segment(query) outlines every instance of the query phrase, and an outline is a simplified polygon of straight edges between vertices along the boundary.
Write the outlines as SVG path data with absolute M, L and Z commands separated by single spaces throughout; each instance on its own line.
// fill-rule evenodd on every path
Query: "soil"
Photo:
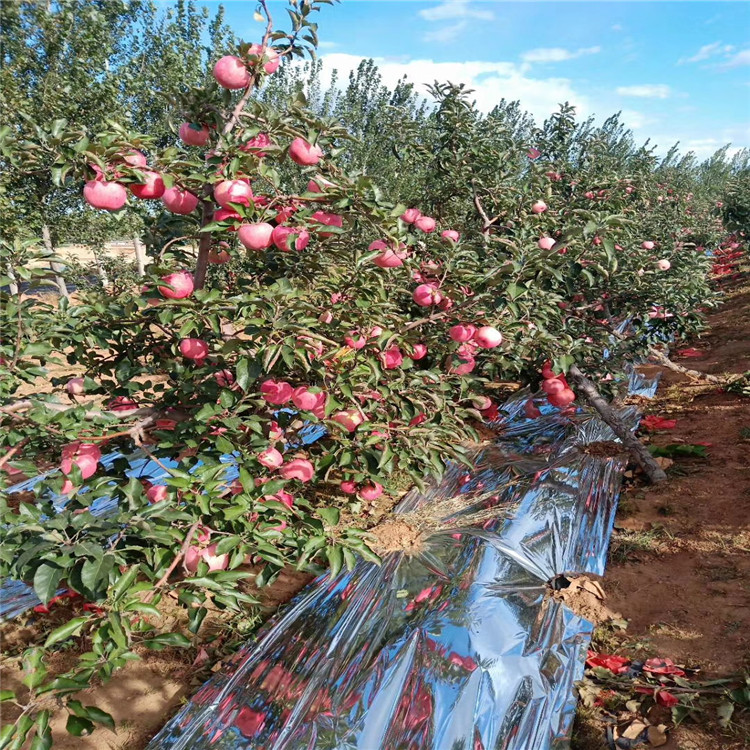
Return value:
M 646 487 L 636 479 L 627 485 L 621 497 L 604 585 L 609 596 L 609 604 L 629 622 L 626 632 L 615 636 L 599 634 L 596 650 L 641 658 L 653 656 L 671 658 L 675 663 L 700 669 L 704 678 L 724 678 L 750 670 L 750 463 L 746 457 L 750 448 L 750 399 L 729 393 L 714 385 L 704 385 L 673 371 L 659 367 L 646 369 L 663 373 L 656 399 L 640 403 L 649 413 L 677 421 L 675 428 L 643 433 L 657 446 L 704 443 L 708 458 L 675 456 L 666 483 Z M 719 310 L 710 317 L 710 331 L 692 344 L 704 356 L 682 358 L 675 352 L 672 359 L 687 368 L 717 375 L 750 371 L 750 287 L 734 291 Z M 711 750 L 750 747 L 750 719 L 736 710 L 736 724 L 723 732 L 707 714 L 696 724 L 688 720 L 670 734 L 667 750 Z M 580 748 L 597 747 L 583 743 Z
M 562 579 L 566 585 L 561 588 L 554 588 L 548 585 L 548 597 L 563 603 L 579 616 L 584 618 L 597 625 L 613 620 L 621 620 L 621 615 L 613 611 L 605 604 L 606 596 L 601 584 L 595 577 L 588 575 L 581 575 L 568 579 L 562 576 L 555 580 Z
M 400 551 L 408 554 L 416 554 L 421 551 L 424 539 L 424 533 L 403 520 L 397 519 L 391 519 L 383 522 L 372 528 L 369 532 L 372 536 L 371 547 L 380 554 Z

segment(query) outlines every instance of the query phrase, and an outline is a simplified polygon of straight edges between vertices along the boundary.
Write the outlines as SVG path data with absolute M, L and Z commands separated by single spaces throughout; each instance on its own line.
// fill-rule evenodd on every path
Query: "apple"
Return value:
M 287 479 L 296 479 L 303 482 L 308 482 L 313 478 L 315 471 L 311 462 L 306 459 L 296 458 L 286 463 L 280 468 L 279 473 L 282 478 Z
M 459 324 L 452 326 L 449 330 L 449 336 L 453 341 L 461 343 L 469 341 L 473 338 L 477 330 L 476 327 L 470 324 Z
M 189 297 L 194 292 L 194 283 L 192 274 L 185 271 L 165 275 L 161 280 L 165 284 L 173 288 L 168 288 L 167 286 L 159 285 L 158 290 L 163 297 L 170 299 L 181 299 Z
M 85 394 L 84 379 L 81 377 L 70 378 L 65 387 L 68 394 L 72 396 Z
M 383 493 L 383 486 L 376 482 L 372 482 L 365 485 L 359 489 L 358 493 L 361 498 L 366 501 L 373 501 L 380 497 Z
M 270 447 L 260 453 L 257 457 L 260 464 L 266 468 L 275 469 L 279 468 L 283 463 L 283 456 L 277 449 Z
M 179 128 L 179 136 L 186 145 L 195 146 L 204 146 L 209 141 L 210 135 L 210 131 L 207 126 L 189 122 L 183 122 Z
M 645 241 L 641 243 L 641 248 L 645 250 L 653 250 L 656 244 L 652 241 Z
M 543 250 L 549 250 L 555 245 L 556 241 L 554 238 L 548 237 L 541 237 L 538 242 L 538 247 Z
M 267 156 L 266 152 L 262 151 L 262 149 L 273 145 L 269 135 L 266 133 L 259 133 L 241 146 L 240 147 L 240 151 L 254 153 L 259 158 L 263 158 Z
M 415 208 L 409 208 L 402 214 L 400 218 L 407 224 L 411 224 L 415 223 L 418 218 L 422 215 L 420 211 Z
M 331 416 L 331 419 L 341 425 L 350 432 L 353 432 L 366 420 L 359 411 L 355 409 L 349 409 L 337 412 Z
M 291 249 L 292 236 L 294 236 L 294 249 L 301 251 L 305 249 L 309 243 L 310 235 L 308 231 L 304 229 L 282 226 L 278 226 L 273 229 L 272 236 L 273 244 L 280 250 L 288 253 Z
M 162 196 L 162 201 L 166 209 L 171 212 L 177 214 L 186 215 L 192 213 L 196 208 L 199 201 L 198 197 L 191 192 L 176 186 L 165 190 Z
M 217 265 L 223 265 L 231 260 L 231 254 L 224 248 L 221 247 L 217 248 L 215 247 L 210 250 L 207 258 L 209 263 Z M 226 245 L 226 243 L 220 243 L 220 245 Z
M 299 137 L 293 140 L 289 147 L 289 157 L 296 163 L 302 166 L 309 166 L 316 165 L 323 158 L 323 151 L 319 146 L 311 144 L 303 138 Z
M 271 404 L 278 405 L 284 404 L 291 400 L 293 392 L 292 386 L 285 381 L 277 381 L 269 379 L 263 382 L 260 387 L 261 394 L 266 401 Z
M 243 179 L 235 179 L 233 180 L 224 180 L 219 182 L 215 185 L 213 190 L 214 198 L 218 204 L 224 208 L 228 209 L 232 208 L 230 204 L 240 204 L 245 206 L 249 206 L 253 199 L 253 193 L 250 185 L 248 181 Z
M 238 234 L 241 243 L 247 248 L 253 250 L 261 250 L 270 247 L 273 243 L 273 239 L 274 227 L 266 222 L 260 222 L 252 224 L 243 224 L 240 228 Z
M 502 335 L 496 328 L 489 326 L 483 326 L 478 329 L 473 337 L 473 341 L 481 348 L 494 348 L 502 343 Z
M 153 485 L 147 489 L 146 494 L 149 503 L 153 504 L 164 501 L 168 496 L 168 488 L 164 485 Z
M 141 184 L 130 184 L 129 188 L 132 194 L 140 199 L 157 199 L 162 197 L 165 191 L 165 186 L 161 174 L 154 171 L 143 171 L 145 182 Z
M 218 60 L 215 64 L 213 70 L 213 75 L 221 87 L 229 89 L 242 89 L 247 87 L 250 83 L 251 79 L 250 74 L 246 67 L 244 62 L 238 57 L 231 55 L 226 55 Z
M 99 179 L 86 182 L 83 191 L 83 197 L 88 204 L 95 208 L 110 211 L 116 211 L 120 209 L 125 205 L 127 198 L 127 192 L 123 185 L 116 182 L 108 182 Z
M 225 388 L 231 387 L 235 383 L 235 378 L 234 374 L 231 370 L 227 369 L 221 369 L 216 372 L 213 377 L 219 386 Z
M 421 284 L 413 291 L 413 299 L 416 304 L 423 307 L 427 307 L 438 304 L 443 300 L 443 296 L 437 287 L 431 284 Z
M 415 361 L 420 360 L 426 356 L 428 351 L 427 345 L 420 343 L 414 345 L 412 349 L 411 358 Z
M 204 340 L 196 338 L 183 338 L 179 344 L 179 349 L 182 355 L 187 359 L 193 360 L 199 364 L 203 362 L 208 354 L 209 350 L 208 344 Z
M 670 261 L 666 259 L 660 259 L 656 264 L 657 269 L 661 271 L 666 271 L 670 269 L 671 265 Z
M 434 231 L 436 227 L 436 221 L 434 218 L 426 216 L 419 216 L 414 222 L 414 226 L 422 231 L 426 233 L 430 233 Z
M 534 214 L 540 214 L 546 211 L 548 207 L 546 203 L 542 200 L 538 200 L 533 204 L 531 209 Z
M 266 61 L 263 66 L 264 71 L 269 75 L 274 73 L 280 65 L 281 61 L 279 54 L 274 48 L 268 47 L 263 48 L 263 46 L 258 44 L 252 44 L 248 50 L 248 54 L 259 57 L 263 56 Z

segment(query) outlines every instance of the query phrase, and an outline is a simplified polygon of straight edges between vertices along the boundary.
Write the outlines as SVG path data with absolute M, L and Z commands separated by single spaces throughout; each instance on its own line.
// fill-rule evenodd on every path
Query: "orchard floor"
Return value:
M 750 399 L 695 384 L 688 378 L 660 367 L 664 371 L 656 399 L 642 404 L 646 412 L 678 421 L 674 429 L 653 431 L 649 438 L 654 445 L 707 442 L 707 458 L 678 458 L 668 470 L 669 482 L 649 488 L 638 482 L 628 483 L 621 497 L 604 585 L 609 597 L 607 604 L 629 622 L 625 632 L 597 631 L 593 648 L 642 660 L 654 656 L 672 659 L 676 664 L 700 669 L 702 678 L 721 678 L 750 672 L 750 460 Z M 734 291 L 710 320 L 710 331 L 691 345 L 705 354 L 698 358 L 681 358 L 675 354 L 674 361 L 688 368 L 712 374 L 750 371 L 750 286 Z M 736 710 L 730 730 L 722 730 L 708 710 L 694 721 L 689 718 L 670 734 L 666 750 L 739 750 L 750 746 L 750 718 Z M 584 750 L 606 747 L 601 730 L 583 711 L 580 716 L 573 748 Z

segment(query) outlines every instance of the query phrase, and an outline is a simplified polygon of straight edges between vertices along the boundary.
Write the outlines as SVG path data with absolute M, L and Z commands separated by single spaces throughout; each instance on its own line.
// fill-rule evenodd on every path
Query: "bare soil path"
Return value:
M 708 458 L 677 458 L 668 471 L 669 482 L 649 488 L 636 482 L 626 486 L 620 502 L 604 585 L 610 606 L 629 622 L 623 634 L 598 632 L 594 644 L 595 650 L 641 659 L 653 656 L 670 658 L 677 664 L 700 669 L 703 677 L 719 678 L 750 671 L 750 426 L 750 399 L 712 387 L 703 387 L 670 370 L 662 369 L 662 380 L 655 400 L 642 403 L 648 413 L 676 421 L 674 428 L 652 431 L 650 438 L 652 445 L 705 444 Z M 673 355 L 674 360 L 689 368 L 711 374 L 740 373 L 750 370 L 750 287 L 733 292 L 724 304 L 710 319 L 710 331 L 692 344 L 692 356 Z M 722 730 L 708 714 L 697 723 L 687 720 L 670 735 L 667 750 L 739 750 L 750 746 L 749 720 L 740 716 L 729 730 Z M 578 743 L 579 750 L 593 750 L 596 744 Z

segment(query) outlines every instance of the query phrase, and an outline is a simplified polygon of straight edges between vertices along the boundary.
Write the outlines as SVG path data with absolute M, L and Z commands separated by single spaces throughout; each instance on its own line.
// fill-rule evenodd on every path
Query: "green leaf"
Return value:
M 0 702 L 11 700 L 15 700 L 15 692 L 11 690 L 0 690 Z
M 88 719 L 71 714 L 68 718 L 66 725 L 66 729 L 68 733 L 78 737 L 88 735 L 94 730 L 94 723 Z
M 333 545 L 326 548 L 326 555 L 330 565 L 331 578 L 335 577 L 341 570 L 343 565 L 343 555 L 341 547 L 337 545 Z
M 78 634 L 89 618 L 88 616 L 74 618 L 57 628 L 49 634 L 44 644 L 44 648 L 48 648 L 56 643 L 65 640 Z
M 236 381 L 238 386 L 245 392 L 249 389 L 250 384 L 254 382 L 260 375 L 262 371 L 262 367 L 259 361 L 245 357 L 238 360 L 236 370 Z
M 340 517 L 340 510 L 337 508 L 328 507 L 326 508 L 320 508 L 316 510 L 317 514 L 325 521 L 328 526 L 334 527 L 338 525 Z
M 164 633 L 156 636 L 150 639 L 143 641 L 142 645 L 148 648 L 156 650 L 160 650 L 166 647 L 174 647 L 187 648 L 191 646 L 191 641 L 183 635 L 179 633 Z
M 135 580 L 139 572 L 139 565 L 137 564 L 128 569 L 126 573 L 122 574 L 114 586 L 112 590 L 113 601 L 117 602 L 124 597 L 128 590 Z
M 115 562 L 114 554 L 105 554 L 102 558 L 93 560 L 89 559 L 84 562 L 81 571 L 81 581 L 88 590 L 92 592 L 98 592 L 107 588 L 109 573 L 114 566 Z
M 110 729 L 114 731 L 115 727 L 115 723 L 113 717 L 108 713 L 95 706 L 86 706 L 85 709 L 87 711 L 89 718 L 98 723 L 106 726 Z
M 50 711 L 44 710 L 37 715 L 36 724 L 35 735 L 29 750 L 49 750 L 52 746 L 52 733 L 49 724 Z
M 42 603 L 46 604 L 54 595 L 57 589 L 64 572 L 59 568 L 43 562 L 37 569 L 34 575 L 33 584 L 34 591 Z
M 215 554 L 219 555 L 230 551 L 236 548 L 241 541 L 241 536 L 233 535 L 228 537 L 224 537 L 218 542 Z

